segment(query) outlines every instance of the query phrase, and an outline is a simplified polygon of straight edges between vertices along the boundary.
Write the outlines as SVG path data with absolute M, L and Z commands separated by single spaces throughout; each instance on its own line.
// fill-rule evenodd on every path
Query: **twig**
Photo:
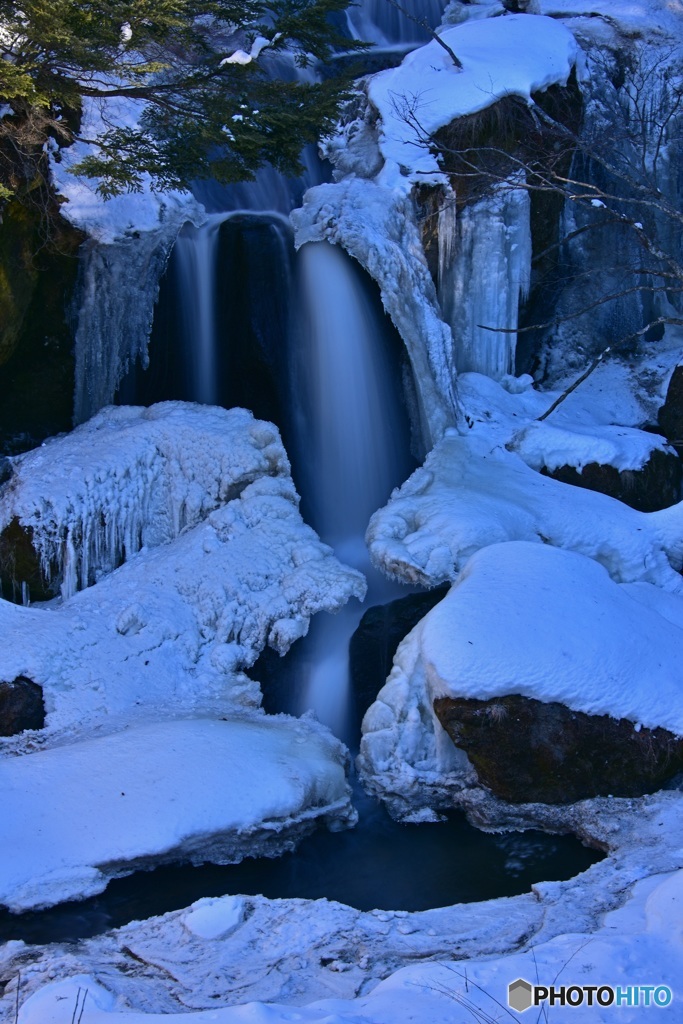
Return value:
M 436 41 L 449 55 L 455 67 L 460 70 L 464 69 L 462 63 L 449 45 L 442 39 L 440 35 L 433 30 L 425 18 L 418 18 L 401 5 L 397 0 L 386 0 L 409 19 L 421 27 L 431 35 L 432 39 Z
M 612 347 L 608 346 L 597 356 L 589 366 L 586 371 L 573 382 L 552 404 L 542 415 L 537 418 L 538 422 L 543 421 L 592 373 L 602 361 L 605 356 L 610 352 Z

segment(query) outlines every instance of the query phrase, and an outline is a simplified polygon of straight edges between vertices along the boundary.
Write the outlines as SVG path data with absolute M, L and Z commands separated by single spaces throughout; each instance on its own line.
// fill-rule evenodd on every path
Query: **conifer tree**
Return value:
M 99 178 L 98 189 L 105 196 L 139 188 L 146 172 L 160 189 L 187 185 L 192 179 L 212 177 L 224 182 L 249 178 L 266 160 L 285 172 L 296 171 L 301 147 L 332 127 L 343 92 L 343 81 L 300 80 L 293 69 L 328 60 L 336 48 L 357 48 L 336 27 L 347 0 L 0 0 L 0 197 L 26 197 L 45 176 L 45 149 L 82 139 L 93 144 L 76 171 Z M 91 138 L 83 137 L 83 104 L 100 101 L 101 125 Z

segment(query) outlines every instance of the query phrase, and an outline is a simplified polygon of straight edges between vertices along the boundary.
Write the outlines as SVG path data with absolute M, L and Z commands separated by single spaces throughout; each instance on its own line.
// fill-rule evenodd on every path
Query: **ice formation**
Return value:
M 324 239 L 343 246 L 378 281 L 384 305 L 407 346 L 420 403 L 420 425 L 426 447 L 437 442 L 445 426 L 456 422 L 458 410 L 455 388 L 456 369 L 479 369 L 501 377 L 512 369 L 515 336 L 482 331 L 477 325 L 515 327 L 518 303 L 528 284 L 530 260 L 529 201 L 521 190 L 492 196 L 456 218 L 443 209 L 438 220 L 442 272 L 438 300 L 425 257 L 412 192 L 414 185 L 449 185 L 430 147 L 429 134 L 458 117 L 473 113 L 512 93 L 529 99 L 533 91 L 567 81 L 576 57 L 576 43 L 570 32 L 549 18 L 510 17 L 467 22 L 440 33 L 464 63 L 460 73 L 444 49 L 434 41 L 408 55 L 400 67 L 372 75 L 360 92 L 339 137 L 328 142 L 324 152 L 338 168 L 336 184 L 321 185 L 306 192 L 303 209 L 293 214 L 297 244 Z M 453 201 L 446 194 L 445 207 Z
M 464 208 L 458 215 L 439 217 L 439 253 L 440 259 L 438 291 L 441 308 L 453 334 L 454 362 L 457 372 L 475 371 L 497 379 L 514 372 L 518 310 L 528 291 L 531 268 L 531 241 L 529 199 L 526 190 L 506 186 Z M 444 202 L 452 207 L 455 199 Z
M 250 483 L 264 475 L 287 478 L 290 464 L 275 428 L 240 409 L 228 410 L 170 402 L 146 408 L 109 407 L 68 435 L 52 439 L 14 461 L 12 482 L 0 492 L 0 530 L 15 518 L 30 532 L 46 576 L 60 581 L 64 599 L 92 583 L 140 550 L 166 543 L 207 516 L 215 508 L 238 495 Z
M 74 528 L 98 519 L 107 499 L 130 517 L 129 506 L 139 502 L 138 524 L 145 546 L 124 564 L 56 608 L 23 608 L 0 601 L 1 628 L 5 641 L 0 659 L 0 678 L 11 680 L 23 674 L 43 686 L 48 719 L 44 737 L 65 729 L 114 728 L 131 718 L 172 717 L 198 713 L 223 714 L 259 703 L 258 687 L 242 675 L 267 643 L 282 654 L 308 629 L 309 618 L 319 610 L 336 611 L 352 596 L 362 598 L 366 585 L 360 573 L 341 565 L 301 518 L 284 451 L 275 428 L 240 410 L 225 411 L 170 403 L 144 410 L 124 408 L 104 411 L 95 422 L 54 443 L 48 463 L 57 511 L 53 523 Z M 26 494 L 44 495 L 46 460 L 36 458 L 49 449 L 41 447 L 31 461 L 36 475 L 25 469 Z M 96 449 L 98 435 L 107 455 Z
M 97 191 L 98 181 L 73 175 L 70 170 L 89 153 L 90 145 L 80 141 L 51 154 L 51 174 L 56 192 L 64 199 L 61 214 L 89 237 L 82 248 L 79 280 L 73 313 L 76 320 L 74 422 L 83 422 L 114 399 L 118 385 L 128 365 L 138 359 L 147 366 L 147 347 L 160 278 L 176 238 L 184 222 L 201 223 L 205 217 L 203 208 L 188 191 L 153 191 L 149 175 L 144 175 L 140 191 L 124 193 L 105 201 Z M 145 103 L 115 96 L 105 101 L 85 98 L 80 129 L 85 138 L 95 138 L 111 124 L 137 125 Z

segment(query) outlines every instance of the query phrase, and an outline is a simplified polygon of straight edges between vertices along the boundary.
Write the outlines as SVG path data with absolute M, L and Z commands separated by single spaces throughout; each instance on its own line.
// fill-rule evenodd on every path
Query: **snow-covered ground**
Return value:
M 365 914 L 335 903 L 233 896 L 202 900 L 188 909 L 130 925 L 80 944 L 31 947 L 13 941 L 0 953 L 3 977 L 10 979 L 0 1004 L 8 1021 L 13 1019 L 18 982 L 21 986 L 19 1024 L 70 1024 L 76 1003 L 86 995 L 83 1024 L 140 1024 L 144 1021 L 231 1024 L 282 1024 L 293 1021 L 333 1024 L 407 1024 L 412 1021 L 448 1024 L 517 1018 L 507 1007 L 507 985 L 519 977 L 544 985 L 669 985 L 675 993 L 671 1006 L 657 1009 L 657 1019 L 680 1020 L 679 992 L 683 966 L 683 944 L 679 924 L 683 882 L 683 859 L 679 835 L 681 793 L 667 792 L 636 800 L 593 800 L 564 811 L 537 806 L 476 808 L 482 821 L 488 816 L 511 825 L 535 819 L 550 828 L 571 824 L 613 853 L 570 882 L 538 882 L 531 893 L 510 899 L 443 908 L 417 913 L 375 911 Z M 636 1022 L 647 1012 L 642 1006 L 562 1008 L 549 1008 L 549 1021 Z M 537 1010 L 528 1015 L 533 1021 L 546 1019 Z

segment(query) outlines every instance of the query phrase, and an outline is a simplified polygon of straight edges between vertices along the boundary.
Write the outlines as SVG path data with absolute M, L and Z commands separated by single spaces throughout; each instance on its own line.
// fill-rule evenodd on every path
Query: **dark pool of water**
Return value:
M 112 881 L 104 893 L 84 901 L 65 904 L 51 910 L 20 915 L 0 913 L 0 940 L 21 939 L 28 943 L 71 941 L 99 934 L 113 927 L 185 907 L 201 897 L 229 894 L 264 895 L 271 898 L 296 897 L 337 900 L 361 910 L 381 909 L 415 911 L 527 892 L 534 881 L 567 879 L 589 867 L 603 856 L 570 836 L 553 836 L 534 831 L 496 835 L 483 833 L 468 824 L 463 814 L 454 814 L 445 821 L 431 824 L 402 825 L 394 822 L 380 806 L 358 791 L 354 801 L 362 816 L 357 828 L 336 834 L 321 830 L 302 842 L 296 851 L 275 859 L 248 859 L 236 866 L 169 866 Z

